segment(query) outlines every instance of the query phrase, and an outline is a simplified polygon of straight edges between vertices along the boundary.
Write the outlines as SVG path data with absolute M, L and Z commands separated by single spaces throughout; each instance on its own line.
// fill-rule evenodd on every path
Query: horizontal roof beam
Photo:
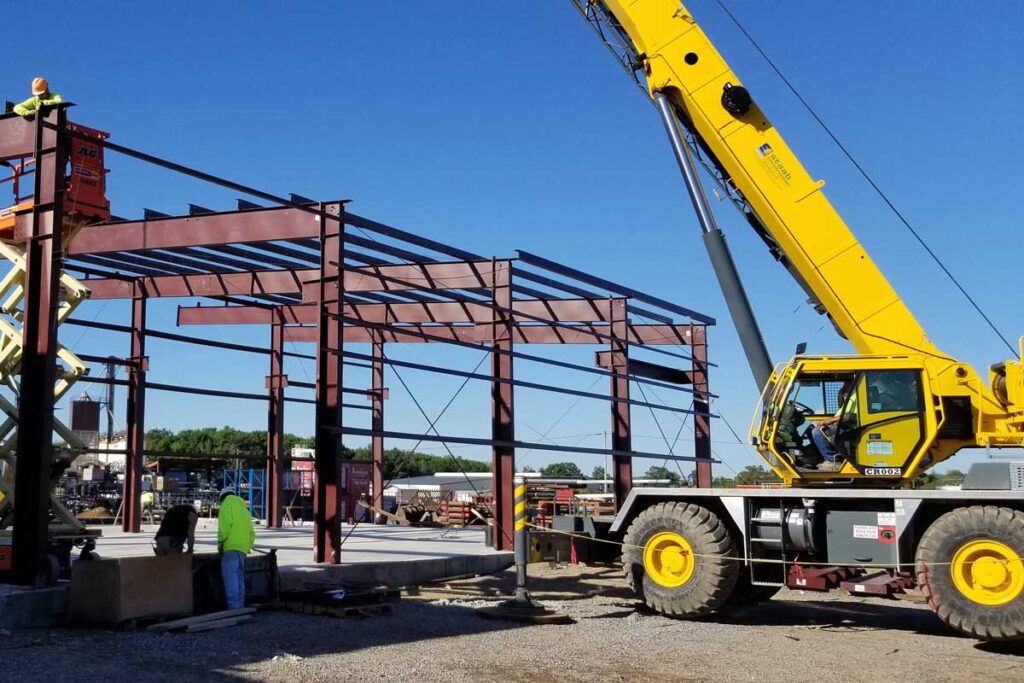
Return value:
M 468 343 L 491 343 L 493 331 L 489 324 L 475 325 L 405 325 L 400 329 L 413 331 L 416 335 L 351 326 L 345 327 L 345 343 L 441 343 L 441 338 Z M 563 327 L 543 325 L 517 325 L 512 328 L 514 344 L 580 344 L 605 345 L 605 341 L 595 337 L 595 333 L 607 334 L 610 328 L 591 325 L 580 326 L 580 331 L 568 331 Z M 687 344 L 692 332 L 689 325 L 637 325 L 629 327 L 629 343 L 644 345 L 678 345 Z M 297 343 L 316 343 L 318 339 L 315 326 L 285 326 L 285 340 Z
M 280 269 L 214 273 L 188 273 L 150 276 L 138 278 L 150 297 L 191 297 L 272 294 L 305 294 L 315 300 L 319 269 Z M 509 267 L 509 261 L 483 261 L 479 262 L 449 262 L 361 267 L 357 270 L 345 270 L 345 292 L 408 291 L 426 291 L 446 289 L 471 289 L 489 287 L 495 266 Z M 112 279 L 91 279 L 82 282 L 90 289 L 92 299 L 111 299 L 132 298 L 133 284 L 124 280 Z M 336 284 L 331 289 L 337 291 Z
M 374 323 L 402 323 L 439 324 L 466 323 L 491 324 L 493 315 L 493 306 L 488 302 L 477 303 L 440 301 L 427 303 L 409 302 L 369 304 L 345 304 L 343 315 Z M 610 321 L 610 299 L 598 300 L 576 299 L 556 299 L 552 300 L 515 300 L 512 306 L 515 316 L 527 322 L 548 321 L 556 322 L 605 323 Z M 201 307 L 179 307 L 178 324 L 269 324 L 273 320 L 265 309 L 260 309 L 261 313 L 256 313 L 243 306 L 219 307 L 215 306 Z M 318 312 L 315 304 L 280 307 L 280 314 L 287 323 L 311 324 L 317 322 Z
M 319 216 L 306 210 L 291 207 L 270 208 L 173 217 L 86 226 L 70 241 L 67 252 L 68 256 L 148 249 L 167 249 L 183 247 L 298 239 L 320 236 Z M 341 203 L 325 204 L 325 213 L 336 217 L 340 212 Z

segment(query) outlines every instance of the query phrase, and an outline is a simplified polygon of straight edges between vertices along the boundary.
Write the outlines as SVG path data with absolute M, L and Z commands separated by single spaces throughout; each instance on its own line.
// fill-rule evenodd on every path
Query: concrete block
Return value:
M 132 557 L 75 562 L 73 566 L 69 607 L 69 618 L 73 621 L 113 623 L 139 618 L 167 617 L 191 614 L 193 608 L 192 557 L 187 554 L 172 556 Z

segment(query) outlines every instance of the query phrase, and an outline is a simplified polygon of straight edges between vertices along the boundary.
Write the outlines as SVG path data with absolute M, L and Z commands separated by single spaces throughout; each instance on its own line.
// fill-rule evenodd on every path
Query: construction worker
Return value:
M 236 495 L 233 488 L 229 487 L 221 491 L 218 518 L 218 550 L 221 555 L 221 570 L 227 603 L 227 609 L 237 609 L 244 606 L 245 596 L 245 558 L 253 546 L 255 535 L 251 516 L 243 500 Z
M 195 531 L 199 515 L 192 505 L 182 504 L 171 507 L 164 515 L 155 538 L 155 552 L 157 556 L 182 554 L 187 544 L 187 553 L 194 553 Z
M 29 117 L 35 114 L 41 107 L 50 106 L 60 103 L 63 101 L 60 95 L 49 90 L 49 85 L 46 79 L 41 77 L 37 77 L 32 80 L 31 87 L 32 97 L 16 105 L 13 110 L 17 114 L 24 117 Z

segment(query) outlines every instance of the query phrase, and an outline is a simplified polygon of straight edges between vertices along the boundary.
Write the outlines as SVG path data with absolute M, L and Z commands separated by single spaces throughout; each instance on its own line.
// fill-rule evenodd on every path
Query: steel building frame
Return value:
M 696 461 L 696 484 L 711 485 L 710 417 L 706 327 L 715 321 L 695 311 L 522 251 L 513 259 L 488 258 L 353 214 L 343 200 L 315 202 L 296 195 L 280 197 L 106 141 L 105 149 L 249 195 L 273 206 L 241 200 L 234 211 L 212 211 L 191 204 L 186 215 L 171 216 L 147 209 L 142 220 L 114 220 L 81 228 L 62 256 L 44 226 L 59 226 L 63 184 L 51 174 L 50 196 L 33 211 L 31 239 L 37 239 L 38 262 L 26 296 L 26 347 L 39 349 L 38 363 L 25 363 L 22 384 L 38 388 L 21 396 L 22 434 L 49 442 L 53 400 L 45 390 L 55 341 L 55 322 L 46 315 L 46 296 L 54 293 L 60 264 L 91 290 L 91 298 L 132 300 L 130 326 L 70 319 L 68 323 L 129 333 L 128 380 L 128 401 L 124 529 L 138 532 L 141 522 L 140 485 L 144 456 L 146 391 L 175 391 L 267 401 L 267 525 L 281 525 L 285 402 L 314 403 L 316 412 L 314 559 L 335 564 L 340 558 L 339 491 L 342 435 L 370 437 L 374 504 L 381 506 L 385 438 L 483 445 L 491 447 L 495 500 L 494 546 L 510 550 L 515 450 L 521 448 L 612 456 L 615 503 L 620 504 L 631 487 L 633 457 Z M 492 422 L 490 439 L 389 431 L 384 428 L 385 367 L 389 365 L 441 373 L 491 383 Z M 265 395 L 148 383 L 147 336 L 269 356 Z M 515 436 L 515 386 L 609 401 L 612 439 L 611 449 L 578 448 L 520 441 Z M 146 323 L 147 304 L 154 298 L 214 299 L 216 305 L 178 306 L 178 325 L 261 324 L 270 328 L 270 348 L 228 343 L 150 329 Z M 694 456 L 639 452 L 631 448 L 630 411 L 632 406 L 694 415 Z M 35 489 L 45 485 L 43 459 L 18 461 L 19 500 L 43 500 L 39 505 L 23 506 L 15 534 L 16 559 L 24 547 L 38 555 L 40 538 L 45 547 L 45 495 Z M 490 352 L 490 373 L 468 372 L 386 357 L 386 345 L 397 343 L 446 344 Z M 32 144 L 26 124 L 0 117 L 0 158 L 34 152 L 42 159 L 72 135 L 60 120 L 41 122 L 33 128 L 51 141 Z M 607 395 L 515 379 L 514 363 L 540 363 L 608 377 Z M 593 365 L 569 363 L 518 350 L 521 345 L 586 344 L 602 346 Z M 653 403 L 630 396 L 630 385 L 640 383 L 689 395 L 691 408 Z M 290 381 L 284 369 L 287 357 L 316 359 L 316 383 Z M 369 367 L 372 379 L 370 388 L 344 386 L 345 366 Z M 368 409 L 370 429 L 343 424 L 342 407 Z M 315 355 L 286 352 L 285 342 L 315 343 Z M 344 393 L 368 396 L 370 406 L 342 403 Z M 288 387 L 314 390 L 313 399 L 285 395 Z M 633 357 L 640 350 L 670 365 Z M 352 350 L 351 344 L 370 344 L 369 354 Z

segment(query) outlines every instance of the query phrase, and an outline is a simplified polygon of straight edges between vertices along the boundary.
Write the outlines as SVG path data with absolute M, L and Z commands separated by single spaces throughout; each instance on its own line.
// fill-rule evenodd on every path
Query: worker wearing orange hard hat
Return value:
M 33 79 L 31 86 L 32 97 L 16 105 L 13 110 L 17 114 L 21 116 L 26 117 L 33 115 L 42 107 L 54 105 L 63 101 L 60 95 L 50 91 L 48 81 L 42 77 L 37 77 Z

